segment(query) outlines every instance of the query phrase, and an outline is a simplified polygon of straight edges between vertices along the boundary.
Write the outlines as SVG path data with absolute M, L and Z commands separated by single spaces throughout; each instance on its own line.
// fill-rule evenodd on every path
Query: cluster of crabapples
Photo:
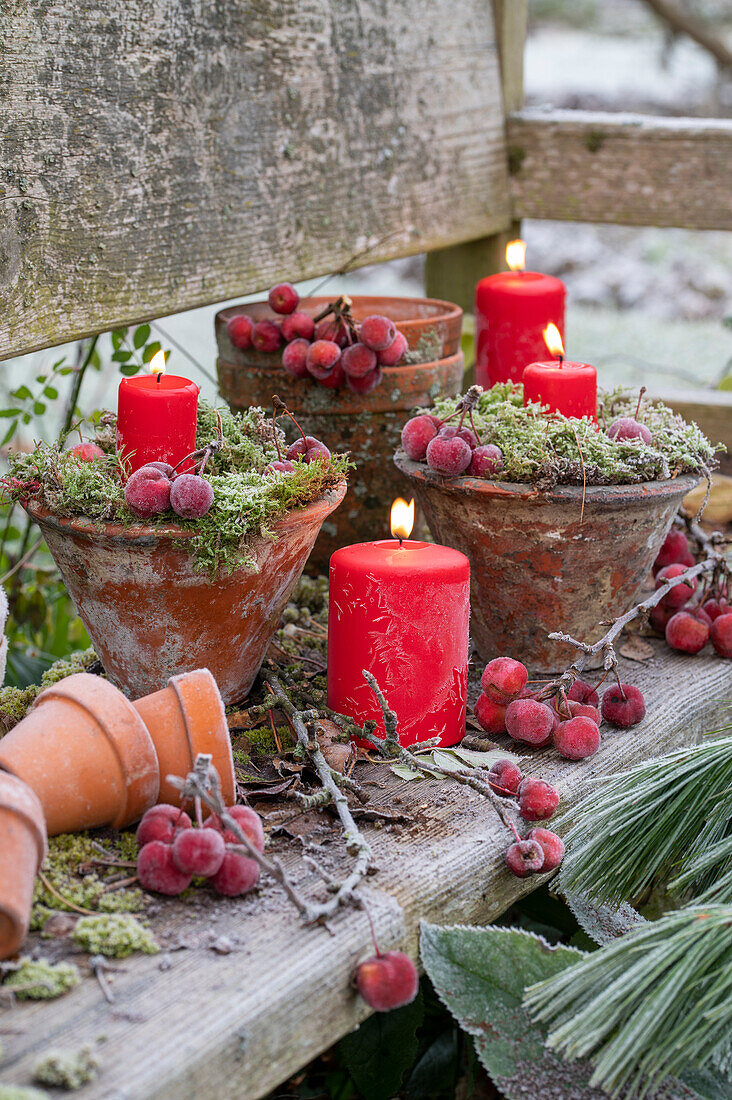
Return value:
M 493 444 L 481 444 L 475 432 L 470 428 L 463 426 L 463 417 L 455 425 L 448 422 L 452 417 L 444 420 L 434 414 L 424 413 L 411 418 L 405 424 L 401 434 L 402 447 L 409 458 L 414 461 L 427 463 L 429 467 L 442 474 L 450 476 L 458 476 L 464 473 L 470 476 L 489 478 L 503 470 L 503 455 L 501 449 Z
M 515 740 L 538 748 L 553 744 L 563 758 L 579 761 L 594 754 L 600 746 L 600 724 L 603 719 L 618 727 L 629 728 L 642 720 L 645 714 L 645 702 L 641 691 L 633 685 L 617 683 L 604 691 L 601 705 L 597 689 L 577 678 L 567 693 L 557 693 L 552 684 L 535 691 L 529 687 L 527 668 L 520 662 L 508 657 L 498 657 L 486 666 L 481 679 L 482 693 L 475 704 L 475 716 L 484 730 L 493 735 L 507 733 Z
M 689 654 L 698 654 L 710 640 L 713 647 L 721 657 L 732 658 L 732 605 L 729 601 L 726 586 L 699 593 L 697 577 L 685 578 L 669 585 L 696 564 L 688 539 L 682 531 L 673 528 L 667 536 L 653 566 L 656 589 L 667 588 L 660 602 L 650 610 L 649 619 L 654 628 L 664 635 L 668 645 L 675 650 Z
M 217 815 L 211 815 L 201 827 L 194 827 L 188 814 L 177 806 L 160 803 L 146 812 L 137 829 L 136 837 L 139 848 L 137 863 L 137 875 L 142 888 L 169 896 L 179 895 L 189 887 L 194 878 L 206 879 L 219 895 L 235 897 L 248 893 L 259 880 L 260 867 L 256 860 L 243 855 L 236 847 L 240 842 L 233 832 L 225 828 Z M 237 824 L 257 851 L 262 852 L 264 848 L 264 834 L 260 816 L 249 807 L 238 805 L 227 809 L 227 813 Z
M 327 388 L 336 389 L 345 385 L 354 393 L 367 394 L 381 381 L 383 366 L 397 366 L 407 349 L 407 340 L 390 319 L 381 315 L 367 316 L 358 326 L 351 320 L 349 311 L 332 308 L 319 320 L 298 309 L 299 295 L 290 283 L 281 283 L 270 290 L 268 300 L 270 306 L 283 320 L 264 319 L 255 322 L 245 314 L 237 314 L 227 322 L 227 332 L 234 347 L 272 353 L 282 349 L 282 364 L 288 373 L 298 379 L 311 378 Z
M 154 461 L 143 466 L 130 475 L 124 490 L 126 504 L 132 513 L 142 519 L 148 519 L 172 509 L 181 518 L 198 519 L 207 514 L 213 502 L 214 495 L 211 483 L 201 476 L 190 473 L 177 473 L 170 464 L 160 461 Z M 85 441 L 72 448 L 71 453 L 83 462 L 91 462 L 106 457 L 105 453 L 96 443 Z

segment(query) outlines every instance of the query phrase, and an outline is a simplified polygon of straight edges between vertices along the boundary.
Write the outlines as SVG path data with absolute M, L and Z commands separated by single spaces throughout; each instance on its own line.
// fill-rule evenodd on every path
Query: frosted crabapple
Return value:
M 306 356 L 306 363 L 307 369 L 312 376 L 319 380 L 328 376 L 341 357 L 341 349 L 335 342 L 328 340 L 317 340 L 309 346 Z
M 297 311 L 283 317 L 280 323 L 281 332 L 283 339 L 287 342 L 291 342 L 299 338 L 303 338 L 309 342 L 313 339 L 315 328 L 315 323 L 313 317 L 303 312 Z
M 524 778 L 518 788 L 519 808 L 519 813 L 525 820 L 534 821 L 548 819 L 554 814 L 559 803 L 559 793 L 552 785 L 545 781 L 534 777 Z
M 549 872 L 559 866 L 564 856 L 565 845 L 561 838 L 554 832 L 540 827 L 536 827 L 530 831 L 527 838 L 539 844 L 544 854 L 544 862 L 540 869 L 541 873 Z
M 596 689 L 590 684 L 580 679 L 575 679 L 567 694 L 567 699 L 595 707 L 599 707 L 599 695 Z
M 282 343 L 282 333 L 279 325 L 275 322 L 267 320 L 263 320 L 255 323 L 252 333 L 251 341 L 254 348 L 261 352 L 273 352 L 278 350 Z
M 365 318 L 361 324 L 359 330 L 360 341 L 375 352 L 384 351 L 392 345 L 397 335 L 396 325 L 390 319 L 382 315 L 372 315 Z
M 138 854 L 137 865 L 137 875 L 141 885 L 145 889 L 171 896 L 179 895 L 190 885 L 192 876 L 180 870 L 175 864 L 172 845 L 159 840 L 153 840 L 142 847 Z
M 217 873 L 210 877 L 209 882 L 216 892 L 222 895 L 231 897 L 240 896 L 250 891 L 256 884 L 259 878 L 260 870 L 258 863 L 254 860 L 227 849 Z
M 290 473 L 295 471 L 295 464 L 291 461 L 287 459 L 283 459 L 279 460 L 275 460 L 267 465 L 262 472 L 264 476 L 268 476 L 274 473 Z
M 219 832 L 205 829 L 187 828 L 178 831 L 173 841 L 172 847 L 173 861 L 180 872 L 194 876 L 208 877 L 216 873 L 221 866 L 226 852 L 224 839 Z
M 719 616 L 713 621 L 710 633 L 713 647 L 719 656 L 726 658 L 732 658 L 732 613 L 726 613 Z
M 508 759 L 500 759 L 493 764 L 488 773 L 488 784 L 494 792 L 502 796 L 508 797 L 516 795 L 519 786 L 523 778 L 520 768 L 512 761 Z
M 268 297 L 268 301 L 271 309 L 276 313 L 288 315 L 293 313 L 296 309 L 299 303 L 299 295 L 293 286 L 289 283 L 281 283 L 272 288 L 269 292 Z
M 228 808 L 227 812 L 236 822 L 257 850 L 261 852 L 264 850 L 265 841 L 262 821 L 258 814 L 250 807 L 243 805 L 236 805 Z M 211 815 L 205 823 L 204 828 L 216 830 L 223 834 L 224 841 L 228 844 L 240 843 L 235 833 L 229 829 L 225 829 L 218 815 Z
M 710 627 L 709 618 L 702 610 L 701 614 L 708 620 L 706 622 L 699 616 L 682 609 L 674 614 L 669 620 L 665 628 L 665 638 L 668 645 L 675 650 L 691 654 L 697 654 L 705 647 L 710 637 Z
M 698 583 L 696 577 L 675 585 L 667 590 L 662 599 L 664 607 L 677 609 L 683 606 L 693 596 L 697 589 Z M 655 584 L 656 589 L 663 587 L 666 581 L 674 579 L 686 572 L 686 566 L 679 564 L 671 564 L 658 571 Z
M 553 743 L 560 755 L 566 759 L 573 760 L 582 760 L 594 754 L 600 746 L 600 733 L 597 723 L 588 717 L 578 716 L 562 722 L 558 725 L 553 734 Z
M 516 696 L 526 685 L 528 681 L 528 671 L 523 663 L 509 657 L 502 657 L 492 659 L 486 666 L 481 677 L 481 686 L 487 694 L 491 688 L 507 697 Z
M 503 468 L 503 454 L 500 448 L 492 444 L 478 445 L 473 451 L 471 463 L 467 471 L 468 475 L 488 478 L 500 472 Z
M 342 350 L 342 366 L 347 376 L 354 378 L 361 378 L 373 372 L 377 366 L 377 357 L 375 352 L 358 341 Z
M 665 566 L 673 564 L 681 564 L 687 566 L 693 566 L 695 561 L 691 551 L 688 539 L 684 533 L 672 527 L 667 535 L 653 564 L 652 570 L 654 576 Z
M 247 349 L 252 346 L 252 336 L 254 324 L 249 316 L 242 314 L 238 314 L 228 320 L 226 327 L 228 334 L 232 344 L 239 349 Z
M 405 423 L 401 433 L 401 441 L 403 449 L 409 458 L 414 461 L 424 461 L 428 444 L 438 435 L 433 416 L 423 414 L 413 417 Z
M 614 725 L 624 728 L 628 728 L 640 722 L 645 715 L 645 701 L 642 693 L 637 687 L 627 684 L 618 684 L 610 687 L 604 692 L 601 710 L 604 719 Z
M 346 376 L 340 360 L 338 360 L 328 376 L 317 379 L 321 387 L 335 389 L 340 388 L 346 381 Z
M 210 509 L 214 498 L 214 492 L 210 482 L 196 474 L 181 474 L 173 481 L 170 491 L 170 505 L 178 516 L 189 519 L 199 519 L 206 515 Z
M 160 470 L 150 466 L 142 466 L 131 475 L 125 486 L 124 493 L 127 506 L 139 518 L 150 518 L 166 511 L 170 508 L 171 483 L 168 477 Z
M 70 453 L 82 462 L 92 462 L 99 458 L 105 458 L 105 452 L 96 443 L 89 441 L 85 441 L 78 444 L 72 448 Z
M 609 438 L 621 441 L 637 439 L 649 446 L 652 442 L 652 434 L 647 426 L 630 417 L 622 417 L 615 420 L 606 431 Z
M 474 710 L 476 719 L 484 730 L 488 733 L 495 735 L 506 732 L 505 718 L 506 714 L 506 706 L 496 703 L 483 692 L 477 699 Z
M 533 839 L 517 840 L 517 841 L 510 845 L 505 854 L 505 862 L 507 867 L 516 877 L 523 878 L 538 872 L 542 869 L 545 858 L 543 849 L 539 843 Z
M 357 394 L 365 394 L 371 392 L 380 382 L 382 378 L 382 369 L 378 367 L 363 377 L 346 376 L 346 384 L 348 389 Z
M 465 440 L 458 437 L 445 438 L 438 435 L 427 444 L 426 457 L 428 465 L 437 472 L 450 476 L 458 476 L 464 472 L 470 464 L 472 457 L 472 452 L 470 446 Z
M 188 814 L 175 805 L 161 803 L 154 806 L 143 815 L 136 832 L 136 839 L 139 847 L 142 847 L 151 841 L 158 840 L 167 843 L 172 843 L 176 830 L 191 827 L 191 820 Z
M 305 378 L 308 374 L 307 359 L 307 355 L 310 345 L 309 341 L 303 338 L 295 339 L 284 348 L 282 355 L 282 364 L 289 374 L 296 378 Z
M 314 330 L 314 337 L 315 341 L 324 340 L 338 344 L 341 348 L 346 346 L 348 342 L 348 330 L 344 322 L 330 319 L 324 319 L 316 324 Z
M 392 343 L 388 347 L 377 352 L 377 357 L 379 366 L 393 367 L 397 365 L 402 359 L 408 348 L 408 342 L 405 336 L 398 330 Z
M 550 707 L 543 703 L 533 699 L 526 698 L 513 700 L 508 706 L 506 712 L 506 730 L 513 739 L 537 746 L 542 746 L 548 744 L 555 726 L 555 716 Z

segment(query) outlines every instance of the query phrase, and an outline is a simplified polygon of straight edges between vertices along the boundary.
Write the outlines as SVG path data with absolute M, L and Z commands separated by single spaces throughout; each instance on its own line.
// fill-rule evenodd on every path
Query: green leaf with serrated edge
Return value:
M 433 749 L 430 755 L 432 763 L 437 767 L 455 771 L 462 772 L 467 770 L 464 763 L 457 760 L 452 756 L 438 749 Z
M 607 1093 L 588 1085 L 593 1066 L 587 1061 L 566 1063 L 544 1047 L 545 1030 L 531 1020 L 521 1003 L 525 986 L 553 975 L 585 957 L 585 953 L 569 947 L 551 946 L 534 933 L 502 928 L 440 927 L 421 922 L 421 960 L 440 998 L 466 1032 L 473 1037 L 479 1058 L 506 1100 L 552 1100 L 571 1096 L 573 1100 L 607 1100 Z M 645 1100 L 702 1100 L 694 1090 L 670 1078 L 667 1084 L 648 1096 Z
M 361 1096 L 366 1100 L 390 1100 L 398 1091 L 404 1073 L 412 1065 L 418 1050 L 416 1031 L 422 1022 L 424 1011 L 421 991 L 414 1001 L 403 1008 L 384 1013 L 377 1012 L 363 1023 L 357 1030 L 343 1039 L 337 1047 L 339 1061 L 346 1065 Z
M 133 345 L 136 350 L 142 349 L 151 335 L 151 329 L 149 324 L 143 324 L 135 329 L 133 336 Z

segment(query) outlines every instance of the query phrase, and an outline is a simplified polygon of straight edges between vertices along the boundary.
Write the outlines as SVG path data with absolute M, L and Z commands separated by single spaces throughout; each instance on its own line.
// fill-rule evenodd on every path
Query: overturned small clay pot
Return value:
M 144 722 L 153 741 L 159 762 L 160 782 L 159 801 L 178 805 L 181 793 L 166 780 L 169 775 L 184 777 L 193 767 L 196 756 L 200 753 L 209 753 L 221 780 L 222 794 L 226 804 L 231 806 L 235 801 L 235 781 L 231 743 L 222 698 L 213 676 L 208 669 L 199 669 L 170 678 L 167 687 L 136 701 L 133 705 Z
M 139 819 L 158 799 L 160 783 L 157 757 L 150 733 L 134 706 L 110 682 L 85 672 L 71 676 L 42 691 L 26 717 L 0 740 L 0 767 L 26 782 L 39 798 L 45 814 L 48 836 L 100 826 L 123 827 Z
M 46 833 L 43 809 L 38 798 L 28 786 L 13 775 L 0 771 L 0 959 L 5 959 L 16 953 L 28 933 L 35 877 L 46 853 Z

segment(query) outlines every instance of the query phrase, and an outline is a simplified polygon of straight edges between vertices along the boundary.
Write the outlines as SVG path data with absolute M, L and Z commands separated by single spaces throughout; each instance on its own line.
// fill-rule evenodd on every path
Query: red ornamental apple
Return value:
M 713 622 L 710 633 L 712 644 L 718 655 L 725 658 L 732 658 L 732 613 L 727 613 L 717 617 Z
M 180 830 L 176 835 L 172 846 L 174 863 L 181 872 L 195 876 L 208 877 L 215 874 L 221 866 L 226 852 L 225 840 L 218 831 L 212 830 L 188 828 Z
M 177 830 L 191 827 L 191 820 L 188 814 L 177 806 L 161 803 L 146 811 L 137 828 L 136 839 L 140 849 L 152 841 L 161 841 L 165 843 L 172 843 Z
M 582 760 L 594 754 L 600 746 L 600 732 L 597 724 L 591 718 L 579 716 L 560 723 L 554 731 L 553 736 L 553 743 L 562 757 L 571 760 Z
M 327 340 L 317 340 L 307 349 L 306 361 L 307 369 L 312 376 L 319 380 L 328 376 L 341 357 L 341 349 L 335 342 Z
M 313 339 L 315 324 L 313 319 L 310 315 L 297 311 L 289 315 L 284 316 L 280 324 L 283 339 L 287 342 L 293 341 L 299 338 L 303 338 L 309 342 Z
M 667 590 L 662 600 L 665 607 L 677 609 L 683 606 L 693 596 L 697 589 L 698 580 L 694 577 L 689 580 L 677 584 Z M 664 587 L 666 581 L 671 580 L 681 575 L 687 570 L 683 564 L 672 564 L 659 570 L 655 584 L 656 589 Z
M 629 728 L 642 720 L 646 711 L 644 698 L 641 692 L 637 687 L 627 684 L 619 684 L 608 688 L 603 695 L 601 711 L 604 719 L 614 725 L 624 728 Z
M 493 735 L 501 734 L 506 732 L 505 718 L 506 714 L 506 706 L 496 703 L 484 693 L 479 696 L 474 708 L 475 716 L 482 728 L 487 732 Z
M 492 444 L 478 445 L 473 451 L 471 463 L 467 472 L 470 476 L 489 478 L 503 470 L 503 454 L 500 448 Z
M 525 820 L 536 821 L 550 818 L 556 810 L 559 803 L 559 793 L 552 785 L 545 781 L 534 777 L 523 778 L 518 790 L 519 806 L 519 813 Z
M 292 314 L 299 303 L 299 295 L 293 286 L 289 283 L 281 283 L 272 288 L 269 292 L 268 299 L 269 304 L 273 311 L 279 314 Z
M 458 476 L 464 472 L 470 464 L 472 457 L 472 452 L 468 443 L 459 437 L 447 438 L 437 435 L 428 445 L 426 451 L 426 457 L 428 465 L 437 472 L 449 476 Z
M 595 707 L 599 707 L 599 696 L 597 690 L 590 684 L 580 679 L 576 679 L 567 693 L 568 700 L 571 700 Z
M 723 595 L 718 597 L 713 597 L 705 601 L 702 608 L 712 622 L 722 615 L 732 613 L 732 606 Z
M 396 327 L 390 319 L 381 315 L 372 315 L 364 319 L 359 330 L 360 341 L 375 352 L 384 351 L 392 345 L 397 335 Z
M 563 859 L 565 847 L 563 841 L 556 833 L 540 827 L 536 827 L 529 832 L 527 839 L 537 842 L 543 850 L 544 861 L 539 873 L 546 873 L 558 867 Z
M 249 892 L 256 884 L 259 878 L 260 871 L 259 864 L 254 860 L 227 849 L 219 869 L 210 879 L 211 886 L 221 895 L 231 897 L 240 896 Z
M 401 332 L 397 332 L 394 341 L 387 348 L 377 352 L 378 364 L 383 367 L 392 367 L 397 365 L 402 359 L 408 348 L 408 342 L 405 336 Z
M 377 357 L 375 352 L 358 341 L 342 351 L 342 366 L 347 376 L 354 378 L 361 378 L 373 372 L 377 366 Z
M 290 473 L 295 471 L 295 464 L 291 461 L 287 459 L 282 460 L 276 460 L 266 466 L 262 472 L 264 477 L 276 473 Z
M 137 863 L 137 873 L 140 883 L 144 889 L 171 896 L 181 894 L 190 884 L 192 876 L 180 870 L 175 864 L 172 845 L 156 840 L 148 843 L 139 851 Z
M 254 324 L 252 320 L 247 316 L 243 314 L 239 314 L 229 319 L 227 323 L 227 332 L 234 347 L 241 349 L 246 349 L 252 346 L 252 335 Z
M 401 433 L 401 441 L 403 449 L 409 458 L 414 461 L 424 461 L 428 444 L 437 436 L 437 429 L 434 422 L 435 417 L 424 414 L 413 417 L 405 423 Z
M 340 360 L 339 360 L 328 375 L 317 379 L 318 384 L 324 388 L 337 389 L 343 386 L 347 379 Z
M 528 672 L 524 664 L 509 657 L 499 657 L 492 660 L 487 664 L 481 677 L 481 686 L 486 693 L 491 686 L 503 695 L 509 697 L 517 696 L 528 680 Z
M 543 849 L 537 841 L 532 839 L 517 840 L 506 850 L 505 861 L 507 867 L 516 877 L 523 878 L 542 870 L 545 858 Z
M 363 377 L 346 376 L 346 384 L 349 390 L 357 394 L 365 394 L 371 392 L 381 381 L 383 373 L 379 366 Z
M 523 774 L 515 763 L 508 759 L 500 759 L 493 764 L 488 773 L 488 784 L 494 792 L 504 797 L 510 797 L 515 796 L 523 778 Z
M 638 440 L 645 444 L 650 445 L 652 442 L 652 434 L 648 428 L 633 418 L 629 417 L 620 417 L 608 428 L 607 433 L 609 437 L 618 441 Z
M 681 564 L 692 567 L 695 563 L 687 537 L 684 533 L 672 527 L 660 549 L 652 568 L 654 577 L 663 567 L 672 564 Z
M 508 705 L 506 712 L 506 730 L 514 740 L 522 741 L 535 746 L 543 746 L 550 742 L 552 733 L 555 727 L 555 716 L 550 707 L 543 703 L 533 699 L 516 699 Z
M 396 951 L 377 955 L 367 959 L 355 969 L 355 985 L 360 995 L 370 1007 L 379 1012 L 384 1012 L 405 1006 L 413 1001 L 417 994 L 418 986 L 418 974 L 414 963 L 406 954 Z
M 168 477 L 158 469 L 148 466 L 143 466 L 133 473 L 128 480 L 124 492 L 126 503 L 131 512 L 140 518 L 147 519 L 167 511 L 170 507 L 171 483 Z
M 308 376 L 307 355 L 310 345 L 309 341 L 303 338 L 295 339 L 285 347 L 282 356 L 282 364 L 289 374 L 296 378 L 303 378 Z
M 252 345 L 257 351 L 270 353 L 278 350 L 282 343 L 282 335 L 280 327 L 275 321 L 263 320 L 256 323 L 253 327 L 251 341 Z
M 213 503 L 214 493 L 211 483 L 202 477 L 192 474 L 181 474 L 173 481 L 170 491 L 170 504 L 178 516 L 189 519 L 199 519 L 208 513 Z
M 92 462 L 99 458 L 105 458 L 105 453 L 96 443 L 89 441 L 85 441 L 72 448 L 70 453 L 83 462 Z
M 694 615 L 682 609 L 669 619 L 665 629 L 665 638 L 668 645 L 675 650 L 693 655 L 698 653 L 705 647 L 710 637 L 710 623 L 702 620 L 698 614 Z M 702 610 L 701 614 L 708 620 L 708 616 Z
M 242 805 L 236 805 L 227 809 L 227 813 L 233 818 L 256 849 L 261 852 L 264 850 L 265 841 L 262 821 L 258 814 L 250 807 Z M 228 844 L 238 844 L 240 839 L 229 829 L 224 830 L 223 824 L 217 815 L 211 815 L 205 823 L 204 828 L 213 829 L 223 833 L 224 841 Z

